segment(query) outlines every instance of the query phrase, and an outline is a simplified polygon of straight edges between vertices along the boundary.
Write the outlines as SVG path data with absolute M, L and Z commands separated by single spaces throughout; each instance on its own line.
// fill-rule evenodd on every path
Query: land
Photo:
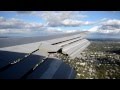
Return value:
M 91 42 L 91 44 L 89 45 L 87 49 L 85 49 L 81 54 L 80 52 L 81 58 L 75 58 L 74 60 L 69 58 L 70 57 L 68 57 L 61 55 L 58 57 L 60 58 L 65 62 L 75 69 L 77 73 L 76 78 L 77 79 L 120 79 L 120 41 L 118 40 L 90 40 Z

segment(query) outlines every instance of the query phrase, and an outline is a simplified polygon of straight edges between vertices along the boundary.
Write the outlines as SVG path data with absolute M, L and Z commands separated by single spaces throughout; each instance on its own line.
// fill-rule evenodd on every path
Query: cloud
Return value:
M 92 27 L 92 28 L 87 31 L 94 32 L 102 33 L 109 34 L 120 34 L 120 20 L 114 19 L 111 19 L 107 20 L 101 23 L 101 25 Z
M 26 33 L 34 31 L 39 30 L 43 27 L 43 24 L 39 23 L 31 23 L 25 22 L 21 20 L 13 18 L 11 19 L 5 19 L 4 17 L 0 17 L 0 33 L 3 33 L 1 34 L 6 33 Z
M 55 28 L 57 27 L 47 27 L 41 23 L 31 23 L 25 22 L 19 19 L 14 18 L 10 19 L 5 19 L 4 17 L 0 17 L 0 34 L 28 34 L 32 33 L 35 34 L 35 33 L 39 34 L 43 33 L 43 34 L 47 33 L 45 34 L 53 34 L 64 33 L 68 33 L 78 31 L 76 30 L 68 30 L 62 29 L 59 27 Z
M 78 32 L 80 30 L 66 30 L 65 33 L 69 33 Z
M 45 31 L 51 33 L 65 33 L 63 32 L 65 31 L 60 28 L 48 27 L 46 27 Z
M 46 32 L 53 33 L 57 33 L 55 34 L 62 33 L 68 33 L 77 32 L 79 30 L 67 30 L 59 28 L 49 27 L 48 26 L 45 30 Z
M 86 25 L 90 25 L 94 23 L 86 21 L 75 20 L 69 19 L 64 20 L 62 23 L 64 26 L 77 26 Z
M 9 29 L 0 29 L 0 34 L 7 34 L 5 33 L 10 34 L 14 34 L 12 33 L 17 34 L 22 34 L 26 33 L 26 34 L 32 31 L 29 29 L 13 29 L 15 30 Z
M 105 30 L 108 29 L 112 30 L 119 29 L 120 29 L 120 20 L 112 19 L 113 20 L 109 20 L 102 23 L 102 25 L 101 29 Z
M 40 20 L 43 20 L 43 23 L 26 22 L 20 19 L 13 18 L 9 19 L 3 18 L 5 17 L 0 17 L 0 34 L 2 34 L 9 33 L 7 34 L 13 33 L 18 34 L 27 33 L 25 34 L 30 33 L 44 33 L 42 32 L 49 33 L 66 33 L 75 32 L 79 30 L 67 30 L 63 27 L 79 27 L 85 25 L 83 26 L 87 25 L 91 25 L 94 23 L 92 22 L 86 21 L 82 21 L 82 18 L 84 18 L 88 16 L 80 13 L 82 12 L 76 11 L 17 11 L 18 16 L 19 15 L 23 14 L 23 15 L 25 14 L 32 15 L 36 17 L 36 16 L 40 18 Z M 65 29 L 62 29 L 63 28 Z
M 16 28 L 14 29 L 19 28 L 23 28 L 21 27 L 25 26 L 25 22 L 23 22 L 17 19 L 11 18 L 13 19 L 8 20 L 4 18 L 0 18 L 0 29 L 11 29 L 9 28 L 13 29 Z
M 63 24 L 61 22 L 64 20 L 72 17 L 72 12 L 71 11 L 65 12 L 67 11 L 61 11 L 63 12 L 59 11 L 52 12 L 54 11 L 45 11 L 40 13 L 40 17 L 42 17 L 48 24 L 48 26 L 55 27 L 60 26 Z
M 18 13 L 23 14 L 28 14 L 32 15 L 37 16 L 40 18 L 41 18 L 46 21 L 46 25 L 44 26 L 53 27 L 61 27 L 59 26 L 65 27 L 63 26 L 67 27 L 65 26 L 71 27 L 69 26 L 73 27 L 74 26 L 75 27 L 83 25 L 89 25 L 93 23 L 86 21 L 81 21 L 81 19 L 87 17 L 87 15 L 82 14 L 81 11 L 18 11 Z
M 0 17 L 0 22 L 6 21 L 6 19 L 4 17 Z
M 62 20 L 62 24 L 66 26 L 78 26 L 83 22 L 76 20 L 67 19 L 63 21 Z
M 87 17 L 87 15 L 83 15 L 78 11 L 42 11 L 40 12 L 34 12 L 34 14 L 40 17 L 45 20 L 48 26 L 51 27 L 49 26 L 53 27 L 66 26 L 80 26 L 80 25 L 82 21 L 79 19 Z M 85 24 L 82 25 L 87 25 L 87 23 L 86 21 Z

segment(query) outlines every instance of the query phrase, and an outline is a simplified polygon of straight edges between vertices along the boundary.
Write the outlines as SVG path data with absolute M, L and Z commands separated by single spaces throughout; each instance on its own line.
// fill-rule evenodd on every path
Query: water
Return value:
M 18 38 L 14 37 L 0 38 L 0 48 L 4 47 L 17 45 L 31 43 L 36 42 L 43 41 L 51 39 L 59 38 L 62 37 L 69 36 L 77 34 L 80 34 L 77 32 L 74 33 L 64 34 L 51 35 L 47 36 L 43 36 L 29 37 L 16 37 Z

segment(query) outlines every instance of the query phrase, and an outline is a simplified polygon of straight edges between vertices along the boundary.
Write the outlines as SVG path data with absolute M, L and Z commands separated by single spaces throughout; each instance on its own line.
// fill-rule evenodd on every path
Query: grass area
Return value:
M 108 41 L 104 42 L 100 41 L 99 42 L 95 41 L 92 41 L 88 48 L 81 53 L 82 57 L 80 58 L 76 58 L 73 60 L 68 57 L 63 55 L 59 55 L 58 57 L 75 69 L 77 72 L 76 79 L 120 79 L 120 43 L 116 42 L 109 42 L 111 41 L 107 42 Z

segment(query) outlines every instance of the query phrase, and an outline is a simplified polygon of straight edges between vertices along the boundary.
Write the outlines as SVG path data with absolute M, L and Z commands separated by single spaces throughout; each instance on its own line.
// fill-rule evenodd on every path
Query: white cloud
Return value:
M 78 26 L 83 22 L 76 20 L 67 19 L 63 21 L 62 20 L 62 24 L 68 26 L 66 25 L 71 26 Z
M 62 24 L 68 26 L 77 26 L 86 25 L 90 25 L 94 23 L 86 21 L 75 20 L 69 19 L 67 19 L 63 21 Z
M 85 25 L 89 25 L 93 24 L 93 23 L 86 21 L 81 21 L 81 19 L 87 17 L 87 15 L 81 13 L 81 11 L 21 11 L 19 12 L 18 10 L 18 13 L 23 14 L 28 14 L 37 16 L 41 18 L 46 21 L 46 22 L 45 26 L 52 27 L 57 27 L 64 26 L 62 27 L 67 26 L 76 26 Z
M 30 23 L 22 21 L 18 19 L 13 18 L 11 19 L 6 19 L 2 17 L 0 17 L 0 34 L 25 34 L 23 33 L 28 34 L 32 32 L 33 33 L 40 33 L 38 34 L 43 33 L 48 33 L 52 34 L 63 33 L 68 33 L 78 31 L 76 30 L 69 30 L 61 29 L 60 27 L 54 28 L 56 27 L 43 27 L 46 26 L 41 23 Z
M 0 17 L 0 22 L 6 21 L 5 20 L 5 18 L 4 17 Z
M 111 19 L 107 20 L 101 23 L 101 25 L 92 27 L 92 28 L 87 31 L 93 32 L 97 32 L 107 34 L 120 34 L 120 20 L 114 19 Z
M 61 22 L 62 21 L 66 19 L 71 18 L 72 14 L 72 12 L 70 11 L 65 12 L 67 11 L 61 11 L 63 12 L 59 11 L 54 12 L 52 11 L 43 11 L 45 12 L 41 12 L 40 15 L 48 24 L 48 26 L 56 27 L 57 26 L 61 26 L 62 25 Z
M 13 18 L 11 19 L 6 19 L 2 17 L 0 17 L 0 32 L 1 34 L 6 33 L 27 33 L 38 30 L 42 30 L 41 29 L 43 26 L 43 24 L 39 23 L 28 23 L 18 19 Z
M 120 20 L 115 19 L 111 19 L 111 20 L 106 21 L 101 24 L 106 25 L 111 25 L 115 24 L 116 25 L 120 25 Z
M 67 30 L 59 28 L 49 27 L 48 26 L 45 30 L 46 32 L 53 33 L 57 33 L 55 34 L 60 33 L 68 33 L 77 32 L 79 30 Z
M 108 20 L 108 18 L 104 18 L 99 21 L 104 21 Z
M 78 30 L 66 30 L 65 33 L 69 33 L 78 32 Z
M 80 14 L 82 13 L 78 11 L 22 11 L 18 12 L 20 11 L 16 12 L 20 15 L 21 14 L 25 14 L 37 16 L 41 19 L 47 21 L 43 24 L 44 23 L 34 23 L 26 22 L 22 20 L 14 18 L 9 19 L 3 18 L 5 17 L 0 17 L 0 34 L 9 33 L 31 33 L 35 32 L 38 33 L 36 32 L 42 33 L 40 32 L 59 33 L 57 32 L 61 33 L 66 33 L 75 32 L 79 30 L 65 30 L 64 28 L 64 30 L 59 27 L 63 27 L 61 28 L 66 27 L 79 27 L 83 25 L 90 25 L 94 23 L 92 22 L 87 21 L 83 21 L 80 19 L 87 17 L 87 15 Z
M 20 33 L 18 34 L 22 34 L 26 33 L 26 34 L 31 32 L 31 30 L 29 29 L 13 29 L 15 30 L 9 29 L 0 29 L 0 34 L 6 34 L 7 33 L 12 34 L 12 33 L 16 34 Z
M 47 27 L 46 27 L 45 31 L 51 33 L 59 33 L 57 32 L 62 33 L 65 31 L 60 28 Z
M 34 12 L 33 16 L 34 15 L 36 15 L 45 20 L 48 26 L 51 27 L 49 26 L 53 27 L 66 26 L 80 26 L 81 22 L 84 22 L 79 19 L 87 17 L 87 15 L 80 14 L 82 13 L 79 11 L 42 11 L 40 12 Z M 86 23 L 83 25 L 87 25 L 87 21 Z

